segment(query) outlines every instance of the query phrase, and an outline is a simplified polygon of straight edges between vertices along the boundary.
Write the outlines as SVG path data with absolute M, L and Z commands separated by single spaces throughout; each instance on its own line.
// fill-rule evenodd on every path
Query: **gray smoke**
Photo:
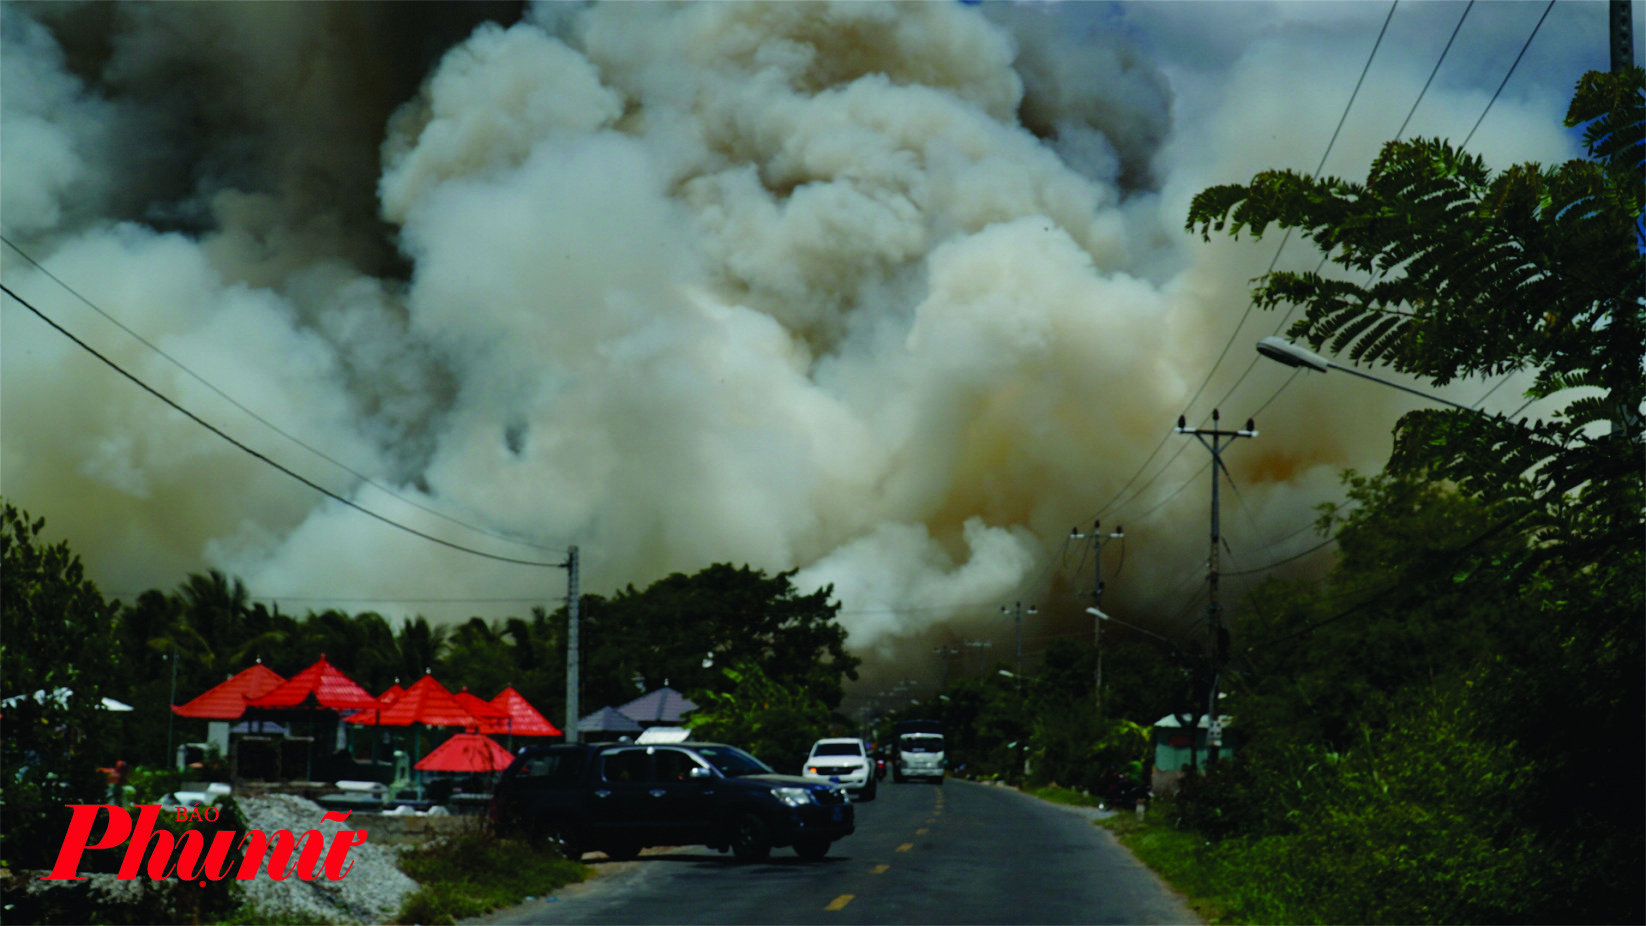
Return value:
M 930 641 L 1010 633 L 998 605 L 1041 595 L 1049 614 L 1079 615 L 1077 556 L 1061 539 L 1119 494 L 1219 357 L 1275 242 L 1198 242 L 1180 230 L 1192 194 L 1275 165 L 1312 170 L 1383 14 L 1364 4 L 1036 6 L 846 3 L 545 5 L 516 20 L 506 5 L 232 4 L 4 5 L 0 209 L 6 234 L 89 299 L 250 409 L 396 494 L 392 495 L 282 439 L 93 313 L 8 250 L 6 284 L 184 406 L 344 496 L 420 530 L 511 558 L 557 558 L 497 535 L 585 553 L 585 588 L 599 592 L 724 560 L 798 573 L 803 587 L 834 586 L 854 648 L 897 674 L 935 675 Z M 386 527 L 288 480 L 138 392 L 8 301 L 4 317 L 3 491 L 71 540 L 109 591 L 175 586 L 188 571 L 221 567 L 291 610 L 329 605 L 450 618 L 513 613 L 563 594 L 563 574 L 469 557 Z M 1378 467 L 1402 396 L 1320 379 L 1289 389 L 1227 459 L 1240 489 L 1224 511 L 1245 566 L 1307 547 L 1312 505 L 1334 496 L 1340 466 Z M 1205 559 L 1206 488 L 1177 492 L 1206 459 L 1194 446 L 1131 503 L 1103 515 L 1128 529 L 1126 574 L 1110 585 L 1108 607 L 1168 631 Z M 1393 43 L 1328 169 L 1354 176 L 1399 124 L 1455 14 L 1413 12 L 1421 37 Z M 1476 143 L 1495 163 L 1571 156 L 1575 143 L 1556 124 L 1577 67 L 1499 101 Z M 1421 133 L 1462 132 L 1489 95 L 1479 74 L 1429 91 Z M 1250 362 L 1250 345 L 1279 319 L 1252 318 L 1190 416 L 1198 420 Z M 1224 407 L 1226 422 L 1243 420 L 1285 377 L 1258 369 Z M 1293 245 L 1283 266 L 1313 267 L 1309 249 Z

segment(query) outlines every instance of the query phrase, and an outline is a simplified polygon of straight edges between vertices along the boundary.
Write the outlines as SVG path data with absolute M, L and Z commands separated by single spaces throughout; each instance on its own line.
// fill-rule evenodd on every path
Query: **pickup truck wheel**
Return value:
M 864 790 L 862 790 L 860 799 L 864 801 L 871 801 L 876 798 L 877 788 L 877 783 L 872 779 Z
M 565 859 L 571 861 L 578 861 L 586 851 L 576 824 L 571 821 L 557 818 L 551 818 L 538 821 L 533 828 L 533 841 L 542 846 L 553 849 Z
M 769 856 L 772 844 L 770 829 L 760 817 L 752 813 L 742 813 L 733 820 L 731 830 L 733 855 L 741 861 L 761 861 Z
M 830 840 L 823 838 L 812 837 L 796 841 L 794 848 L 800 858 L 810 860 L 816 860 L 825 857 L 830 847 Z

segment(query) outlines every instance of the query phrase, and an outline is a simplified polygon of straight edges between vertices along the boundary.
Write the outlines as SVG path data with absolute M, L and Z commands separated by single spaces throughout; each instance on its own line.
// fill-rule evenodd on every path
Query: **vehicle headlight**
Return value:
M 799 807 L 813 803 L 812 792 L 805 788 L 778 788 L 773 791 L 774 797 L 784 804 L 791 807 Z

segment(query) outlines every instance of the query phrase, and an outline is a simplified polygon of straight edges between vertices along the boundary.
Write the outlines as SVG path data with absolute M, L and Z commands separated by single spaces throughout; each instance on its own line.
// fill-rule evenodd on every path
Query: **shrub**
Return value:
M 589 870 L 583 865 L 561 859 L 551 850 L 537 850 L 525 842 L 497 839 L 480 827 L 402 854 L 399 867 L 420 886 L 404 903 L 396 921 L 402 923 L 448 923 L 521 902 L 527 896 L 552 890 L 585 879 Z

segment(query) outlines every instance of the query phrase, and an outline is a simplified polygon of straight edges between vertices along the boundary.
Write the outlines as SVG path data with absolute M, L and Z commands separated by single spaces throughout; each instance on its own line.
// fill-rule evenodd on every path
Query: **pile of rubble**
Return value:
M 307 882 L 293 874 L 281 881 L 267 877 L 267 860 L 254 879 L 239 882 L 245 887 L 246 901 L 264 914 L 338 922 L 380 923 L 390 921 L 418 885 L 397 868 L 395 850 L 369 842 L 353 847 L 347 855 L 353 866 L 342 880 L 331 881 L 323 875 Z M 299 796 L 279 793 L 255 797 L 242 797 L 237 802 L 250 828 L 271 834 L 284 829 L 298 836 L 310 829 L 319 830 L 329 848 L 338 830 L 359 828 L 352 821 L 340 823 L 321 819 L 325 811 L 318 804 Z

